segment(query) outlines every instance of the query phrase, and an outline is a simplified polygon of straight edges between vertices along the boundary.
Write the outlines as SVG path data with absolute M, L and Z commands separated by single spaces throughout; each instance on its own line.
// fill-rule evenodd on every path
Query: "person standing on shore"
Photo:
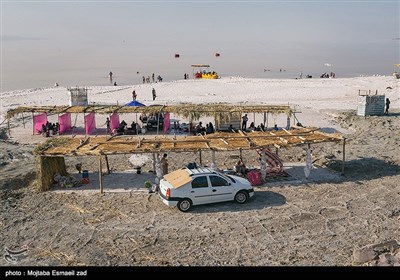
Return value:
M 390 107 L 390 102 L 389 98 L 386 98 L 386 108 L 384 114 L 388 115 L 389 105 Z
M 135 88 L 132 93 L 132 99 L 135 100 L 136 100 L 137 96 L 136 91 L 135 93 Z
M 152 92 L 153 102 L 156 98 L 156 92 L 154 88 L 152 88 Z

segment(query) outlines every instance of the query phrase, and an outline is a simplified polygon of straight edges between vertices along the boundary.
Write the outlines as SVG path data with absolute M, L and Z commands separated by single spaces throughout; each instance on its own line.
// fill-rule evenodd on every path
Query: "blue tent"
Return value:
M 147 106 L 135 100 L 133 100 L 128 103 L 124 105 L 127 106 L 136 106 L 138 107 L 143 106 Z

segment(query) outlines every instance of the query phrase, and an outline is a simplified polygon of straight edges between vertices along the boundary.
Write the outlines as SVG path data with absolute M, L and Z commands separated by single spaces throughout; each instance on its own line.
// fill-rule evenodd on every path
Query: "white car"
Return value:
M 169 206 L 177 206 L 180 211 L 184 212 L 188 211 L 193 205 L 197 205 L 228 201 L 235 201 L 241 204 L 245 203 L 248 199 L 254 195 L 254 190 L 250 183 L 247 179 L 237 176 L 224 174 L 209 168 L 194 168 L 196 169 L 183 168 L 165 175 L 160 181 L 159 196 L 164 203 Z

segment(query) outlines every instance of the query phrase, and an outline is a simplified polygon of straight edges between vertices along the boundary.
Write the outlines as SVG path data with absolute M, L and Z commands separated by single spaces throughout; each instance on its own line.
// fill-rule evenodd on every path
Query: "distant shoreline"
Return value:
M 109 87 L 107 86 L 114 87 L 114 85 L 108 81 L 100 83 L 80 83 L 68 84 L 61 83 L 56 81 L 54 84 L 50 85 L 35 86 L 6 89 L 2 87 L 0 93 L 16 92 L 23 91 L 33 91 L 46 89 L 55 88 L 55 83 L 58 83 L 60 88 L 67 87 Z M 298 77 L 261 77 L 238 75 L 231 75 L 227 76 L 221 75 L 221 79 L 226 80 L 224 79 L 240 78 L 247 79 L 270 80 L 292 80 L 301 79 Z M 322 78 L 314 76 L 311 78 L 305 78 L 306 74 L 303 73 L 303 80 L 330 79 L 350 79 L 359 78 L 382 77 L 389 77 L 393 75 L 382 75 L 378 74 L 370 75 L 348 76 L 341 76 L 333 78 Z M 135 86 L 146 85 L 141 82 L 133 83 L 124 83 L 120 82 L 116 87 L 131 87 Z M 184 81 L 184 78 L 178 78 L 176 79 L 165 79 L 162 83 L 174 82 L 179 81 Z M 186 81 L 195 80 L 197 79 L 190 78 Z M 149 84 L 158 84 L 156 82 Z M 117 81 L 117 77 L 113 80 Z

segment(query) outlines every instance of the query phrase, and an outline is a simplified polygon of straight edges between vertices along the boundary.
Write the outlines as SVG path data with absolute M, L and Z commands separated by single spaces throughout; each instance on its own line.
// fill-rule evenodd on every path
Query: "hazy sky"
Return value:
M 300 71 L 317 77 L 323 72 L 333 71 L 340 77 L 376 74 L 391 75 L 395 63 L 400 63 L 399 37 L 400 13 L 399 1 L 196 1 L 7 1 L 1 0 L 1 85 L 3 90 L 50 86 L 56 81 L 65 85 L 85 85 L 103 84 L 109 71 L 113 71 L 120 84 L 130 84 L 140 82 L 142 75 L 160 74 L 165 80 L 182 79 L 184 73 L 192 73 L 191 64 L 210 64 L 212 69 L 225 76 L 266 77 L 297 77 Z M 175 58 L 174 53 L 179 53 L 181 58 Z M 216 52 L 220 53 L 221 57 L 215 57 Z M 283 75 L 279 69 L 287 70 Z M 327 68 L 326 63 L 333 65 Z

